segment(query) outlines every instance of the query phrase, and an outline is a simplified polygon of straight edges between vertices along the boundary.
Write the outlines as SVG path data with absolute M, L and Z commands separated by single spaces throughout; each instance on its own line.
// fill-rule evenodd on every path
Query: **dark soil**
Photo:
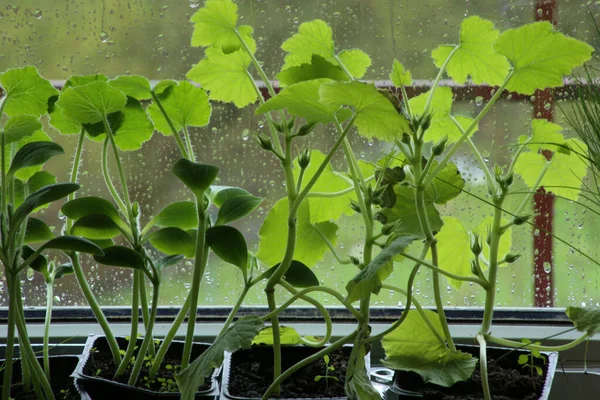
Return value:
M 314 377 L 327 374 L 324 360 L 322 359 L 299 370 L 283 382 L 281 386 L 281 398 L 320 398 L 345 397 L 344 384 L 347 366 L 347 362 L 352 348 L 344 347 L 330 353 L 329 365 L 334 367 L 334 370 L 329 372 L 330 379 L 323 378 L 316 383 Z M 250 349 L 237 351 L 232 355 L 231 368 L 229 378 L 229 394 L 240 397 L 260 398 L 273 381 L 273 349 L 269 346 L 254 346 Z M 282 370 L 284 371 L 301 360 L 319 351 L 319 349 L 303 347 L 282 347 Z
M 166 355 L 154 381 L 149 381 L 148 376 L 149 370 L 149 366 L 144 365 L 140 372 L 136 387 L 157 392 L 179 392 L 174 375 L 180 371 L 181 357 L 183 347 L 181 343 L 173 342 L 168 350 Z M 113 361 L 109 346 L 104 338 L 99 338 L 94 344 L 95 351 L 91 353 L 83 371 L 88 376 L 101 378 L 112 381 L 117 368 Z M 116 381 L 126 385 L 134 363 L 130 363 L 125 372 Z M 192 353 L 192 361 L 200 355 L 205 348 L 195 344 Z M 208 379 L 205 384 L 197 390 L 202 391 L 209 390 L 212 385 L 212 380 Z M 128 342 L 122 338 L 118 338 L 119 345 L 121 349 L 125 350 Z M 141 340 L 138 340 L 138 346 L 141 345 Z
M 538 400 L 542 392 L 546 376 L 539 376 L 535 372 L 532 376 L 530 368 L 511 363 L 513 356 L 500 359 L 496 364 L 493 359 L 488 359 L 488 377 L 493 400 Z M 480 400 L 484 398 L 482 390 L 481 378 L 478 365 L 473 375 L 468 381 L 455 383 L 452 387 L 446 388 L 431 384 L 424 384 L 419 375 L 411 372 L 397 372 L 396 384 L 404 390 L 421 393 L 424 400 Z M 540 362 L 543 369 L 542 360 L 535 360 Z M 515 353 L 516 358 L 519 355 Z

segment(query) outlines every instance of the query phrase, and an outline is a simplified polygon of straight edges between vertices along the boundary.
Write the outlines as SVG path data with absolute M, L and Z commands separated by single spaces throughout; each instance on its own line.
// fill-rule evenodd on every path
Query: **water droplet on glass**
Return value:
M 552 266 L 550 262 L 547 261 L 543 263 L 543 266 L 544 270 L 546 273 L 550 273 L 552 269 Z
M 33 269 L 29 268 L 27 268 L 26 276 L 28 281 L 32 281 L 34 279 L 34 275 L 35 273 Z
M 249 137 L 249 133 L 250 134 L 248 129 L 244 129 L 242 132 L 242 140 L 247 141 Z
M 54 296 L 53 301 L 54 301 L 54 305 L 60 305 L 61 301 L 60 297 L 58 296 Z
M 42 18 L 42 11 L 40 9 L 36 9 L 33 14 L 34 17 L 39 20 L 40 19 Z
M 102 42 L 105 43 L 108 41 L 108 35 L 105 31 L 101 31 L 99 35 Z
M 476 105 L 481 106 L 483 103 L 483 97 L 481 96 L 477 96 L 475 100 Z
M 199 7 L 200 3 L 200 0 L 189 0 L 189 5 L 191 8 L 195 8 Z

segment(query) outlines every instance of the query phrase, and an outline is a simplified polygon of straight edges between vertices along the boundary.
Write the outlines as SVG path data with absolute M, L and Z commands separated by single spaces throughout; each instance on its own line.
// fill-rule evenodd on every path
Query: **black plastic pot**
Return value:
M 229 390 L 230 376 L 232 368 L 232 353 L 226 352 L 223 364 L 223 371 L 222 376 L 220 400 L 260 400 L 260 398 L 248 397 L 241 397 L 232 395 Z M 292 399 L 288 398 L 278 398 L 275 400 L 321 400 L 319 399 L 328 400 L 349 400 L 345 397 L 330 397 L 324 398 L 320 397 L 318 398 L 296 398 Z M 317 349 L 301 346 L 294 346 L 299 348 L 306 349 L 306 357 L 307 357 L 319 350 Z M 368 354 L 365 358 L 366 367 L 368 372 L 370 366 L 370 358 Z M 282 346 L 282 358 L 285 358 L 285 352 L 286 346 Z M 347 345 L 343 347 L 351 347 L 351 345 Z
M 62 355 L 58 356 L 49 356 L 51 376 L 54 381 L 61 381 L 70 378 L 79 362 L 79 357 L 71 355 Z M 21 359 L 14 359 L 12 366 L 13 370 L 12 377 L 13 384 L 21 379 Z M 73 398 L 80 398 L 83 400 L 90 400 L 86 393 L 82 393 L 81 387 L 78 387 L 77 382 L 74 382 L 73 389 L 76 391 L 73 394 Z M 4 375 L 4 368 L 0 372 L 0 382 L 2 382 Z M 42 366 L 43 362 L 43 357 L 37 357 L 38 361 Z M 4 363 L 4 359 L 0 360 L 0 365 Z
M 88 395 L 91 400 L 116 399 L 138 400 L 153 399 L 180 399 L 180 392 L 156 392 L 142 388 L 134 387 L 118 382 L 94 376 L 90 374 L 92 349 L 96 348 L 100 345 L 106 345 L 106 340 L 104 336 L 90 336 L 87 341 L 80 361 L 75 370 L 74 375 L 77 383 L 84 392 Z M 219 390 L 217 381 L 220 370 L 215 370 L 211 380 L 211 387 L 206 390 L 197 392 L 194 399 L 207 400 L 215 400 L 219 399 Z M 183 353 L 184 342 L 180 341 L 173 341 L 170 346 L 167 352 L 167 357 L 178 357 Z M 206 350 L 211 345 L 206 343 L 193 343 L 192 350 L 192 361 Z M 120 348 L 125 349 L 128 343 L 126 339 L 119 337 L 117 340 Z M 142 339 L 138 339 L 138 347 L 141 345 Z
M 423 395 L 417 389 L 423 385 L 423 381 L 417 373 L 405 371 L 397 371 L 394 376 L 394 380 L 390 390 L 401 400 L 411 400 L 422 399 Z M 542 360 L 535 359 L 535 365 L 540 366 L 543 370 L 544 385 L 538 389 L 540 395 L 539 400 L 548 400 L 550 393 L 558 359 L 558 353 L 554 352 L 540 352 L 547 357 L 547 362 L 544 364 Z M 529 351 L 505 348 L 487 347 L 487 359 L 498 359 L 503 356 L 509 364 L 514 365 L 517 370 L 522 367 L 517 361 L 520 354 L 529 354 Z M 479 346 L 467 345 L 457 345 L 457 349 L 466 353 L 469 353 L 476 357 L 479 357 Z

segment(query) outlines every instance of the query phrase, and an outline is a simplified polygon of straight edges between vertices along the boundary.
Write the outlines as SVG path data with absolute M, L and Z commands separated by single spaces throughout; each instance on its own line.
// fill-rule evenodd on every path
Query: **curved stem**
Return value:
M 168 115 L 157 95 L 153 91 L 151 92 L 153 101 L 158 107 L 170 128 L 174 138 L 180 150 L 181 156 L 185 158 L 191 158 L 187 151 L 183 142 L 171 119 Z
M 81 128 L 75 155 L 71 171 L 70 178 L 70 183 L 75 183 L 78 175 L 81 162 L 83 149 L 85 140 L 85 132 L 84 128 Z M 66 233 L 69 234 L 72 227 L 73 222 L 70 218 L 66 218 Z M 75 199 L 75 192 L 68 195 L 68 201 L 71 201 Z
M 4 373 L 2 389 L 2 400 L 9 400 L 12 380 L 12 369 L 14 353 L 15 327 L 16 312 L 17 312 L 15 287 L 18 283 L 18 279 L 13 278 L 11 274 L 6 274 L 6 281 L 8 289 L 8 295 L 9 303 L 8 312 L 7 331 L 4 369 Z
M 69 255 L 79 287 L 92 311 L 96 320 L 102 329 L 110 348 L 114 364 L 119 365 L 121 357 L 118 344 L 107 320 L 90 288 L 81 266 L 78 253 L 74 253 Z
M 135 219 L 132 214 L 131 203 L 129 193 L 127 186 L 127 182 L 121 162 L 119 154 L 118 149 L 114 140 L 113 132 L 105 116 L 103 121 L 107 135 L 107 139 L 109 140 L 113 153 L 118 172 L 121 185 L 126 208 L 130 223 L 133 225 L 134 219 Z M 135 232 L 134 226 L 132 226 L 132 232 Z
M 224 324 L 218 336 L 219 337 L 229 328 L 233 321 L 247 294 L 249 290 L 252 286 L 250 285 L 245 285 L 234 306 L 230 312 L 227 319 Z
M 330 315 L 326 308 L 320 303 L 316 300 L 308 296 L 301 296 L 300 299 L 308 302 L 317 308 L 322 315 L 324 319 L 326 326 L 326 332 L 324 337 L 318 342 L 313 342 L 302 337 L 301 338 L 304 344 L 311 347 L 319 347 L 323 346 L 330 340 L 332 331 L 332 323 Z M 281 285 L 293 295 L 297 294 L 298 292 L 293 286 L 286 282 L 287 281 L 281 280 Z
M 328 346 L 324 348 L 320 351 L 306 358 L 292 366 L 276 378 L 263 395 L 261 400 L 268 400 L 271 394 L 275 393 L 276 389 L 280 387 L 281 383 L 295 372 L 305 366 L 324 357 L 326 355 L 341 347 L 345 344 L 351 342 L 357 333 L 356 331 L 351 334 L 342 338 Z
M 103 175 L 106 185 L 114 200 L 117 204 L 119 208 L 123 213 L 123 214 L 128 215 L 128 210 L 123 202 L 115 188 L 110 177 L 110 173 L 108 167 L 108 151 L 109 139 L 107 138 L 104 142 L 102 156 L 102 163 Z
M 486 341 L 481 333 L 476 336 L 476 338 L 480 346 L 480 374 L 482 382 L 482 387 L 485 400 L 491 400 L 490 386 L 489 384 L 487 366 L 487 350 Z
M 426 103 L 424 109 L 423 115 L 427 114 L 431 105 L 434 93 L 437 88 L 442 77 L 449 63 L 453 57 L 460 47 L 460 44 L 451 51 L 447 58 L 444 62 L 439 71 L 433 83 Z
M 349 259 L 344 260 L 338 255 L 337 251 L 333 245 L 329 240 L 327 237 L 317 225 L 313 225 L 313 227 L 327 246 L 334 257 L 340 264 L 350 264 L 353 262 Z
M 114 377 L 116 378 L 124 374 L 131 362 L 131 360 L 137 347 L 137 340 L 139 320 L 139 302 L 140 282 L 143 278 L 142 272 L 135 269 L 133 279 L 131 314 L 131 322 L 129 340 L 126 351 L 115 373 Z
M 184 135 L 185 137 L 188 150 L 188 153 L 190 156 L 191 161 L 195 162 L 196 158 L 194 153 L 192 144 L 187 125 L 183 127 Z
M 147 330 L 150 316 L 148 302 L 147 292 L 147 288 L 146 283 L 144 277 L 142 277 L 142 281 L 140 282 L 139 291 L 140 298 L 139 301 L 142 313 L 142 318 L 145 330 Z
M 533 343 L 528 343 L 528 344 L 500 338 L 498 338 L 488 334 L 483 335 L 486 340 L 493 343 L 503 346 L 520 349 L 521 348 L 526 348 L 531 350 L 544 351 L 554 351 L 559 352 L 568 350 L 580 344 L 589 338 L 589 334 L 585 333 L 577 339 L 566 344 L 558 346 L 549 346 L 537 345 Z

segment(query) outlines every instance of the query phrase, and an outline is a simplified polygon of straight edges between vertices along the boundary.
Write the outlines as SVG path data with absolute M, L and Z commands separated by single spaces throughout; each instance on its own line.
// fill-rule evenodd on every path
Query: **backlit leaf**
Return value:
M 293 259 L 290 265 L 284 276 L 285 281 L 297 288 L 305 288 L 313 286 L 319 286 L 319 280 L 311 269 L 301 262 Z M 269 278 L 276 270 L 280 264 L 277 264 L 271 268 L 265 276 L 265 278 Z
M 345 50 L 339 53 L 338 56 L 339 61 L 343 64 L 346 70 L 351 74 L 353 78 L 358 79 L 362 79 L 368 69 L 371 65 L 371 59 L 366 53 L 359 49 L 351 49 L 349 50 Z
M 215 225 L 224 225 L 247 216 L 251 213 L 263 202 L 262 198 L 253 196 L 240 196 L 228 199 L 220 207 Z
M 13 175 L 18 171 L 24 168 L 41 165 L 53 157 L 64 153 L 63 147 L 53 142 L 33 142 L 25 145 L 19 149 L 13 158 L 8 174 Z
M 40 76 L 36 68 L 32 66 L 21 68 L 9 69 L 0 76 L 0 85 L 4 88 L 6 95 L 3 100 L 4 104 L 3 112 L 10 116 L 22 115 L 24 114 L 36 116 L 40 116 L 47 113 L 48 109 L 48 101 L 50 97 L 58 94 L 58 91 L 46 80 Z
M 141 255 L 129 248 L 122 246 L 112 246 L 103 249 L 104 255 L 95 255 L 94 260 L 99 263 L 110 266 L 136 269 L 145 270 L 145 262 Z
M 392 141 L 401 137 L 403 132 L 409 132 L 408 122 L 404 116 L 398 113 L 393 104 L 372 85 L 355 81 L 353 82 L 335 82 L 322 85 L 320 89 L 321 102 L 331 107 L 349 106 L 355 109 L 356 117 L 355 123 L 359 133 L 367 139 L 376 138 L 380 140 Z
M 287 223 L 288 215 L 288 202 L 286 198 L 280 200 L 275 204 L 266 217 L 259 231 L 260 242 L 257 257 L 268 265 L 275 265 L 281 262 L 285 253 L 288 229 Z M 308 202 L 303 202 L 299 208 L 297 222 L 297 241 L 294 259 L 310 267 L 322 259 L 328 248 L 310 220 L 310 208 Z M 336 234 L 338 227 L 329 221 L 316 224 L 333 245 L 337 238 Z
M 74 223 L 71 230 L 71 234 L 84 237 L 90 239 L 100 240 L 113 238 L 121 234 L 118 225 L 114 222 L 112 218 L 104 214 L 95 213 L 83 216 Z
M 4 133 L 5 138 L 4 141 L 5 145 L 11 144 L 31 135 L 35 132 L 42 129 L 42 125 L 37 117 L 29 115 L 18 115 L 9 119 L 4 126 Z
M 406 69 L 399 61 L 395 59 L 393 65 L 393 69 L 390 75 L 390 79 L 395 87 L 407 86 L 412 85 L 413 81 L 410 71 Z
M 213 204 L 218 207 L 221 207 L 228 199 L 241 196 L 250 196 L 250 193 L 245 190 L 241 188 L 236 187 L 224 186 L 212 185 L 210 189 L 209 197 L 211 198 Z
M 285 63 L 282 70 L 292 67 L 310 63 L 313 55 L 315 54 L 335 64 L 334 54 L 335 56 L 335 47 L 331 28 L 322 20 L 317 19 L 312 21 L 302 23 L 299 28 L 298 32 L 288 39 L 282 44 L 281 48 L 288 53 L 285 58 Z
M 132 75 L 126 76 L 121 76 L 114 79 L 109 82 L 111 86 L 120 90 L 128 96 L 134 98 L 138 100 L 147 100 L 152 98 L 151 88 L 150 83 L 147 78 L 142 76 Z
M 506 87 L 507 90 L 529 95 L 534 94 L 535 90 L 563 86 L 563 76 L 570 74 L 574 68 L 581 65 L 590 59 L 594 49 L 586 43 L 564 35 L 556 31 L 551 23 L 546 21 L 541 21 L 524 25 L 514 29 L 510 29 L 502 33 L 495 44 L 495 50 L 509 59 L 513 66 L 514 72 L 512 78 Z
M 163 228 L 153 232 L 149 236 L 149 241 L 156 249 L 168 255 L 175 255 L 182 254 L 189 258 L 194 258 L 196 244 L 195 240 L 188 232 L 178 228 L 170 227 L 168 228 Z
M 217 256 L 226 262 L 234 265 L 241 269 L 244 273 L 248 266 L 248 251 L 246 242 L 242 233 L 235 228 L 228 226 L 216 226 L 209 228 L 206 232 L 206 242 Z
M 169 205 L 162 209 L 153 220 L 153 224 L 160 227 L 176 227 L 185 230 L 197 227 L 198 223 L 196 204 L 194 202 L 186 201 L 181 202 L 176 202 Z
M 502 55 L 495 53 L 494 44 L 500 35 L 493 22 L 481 18 L 476 15 L 462 20 L 459 45 L 443 45 L 435 49 L 432 54 L 436 67 L 441 68 L 451 52 L 458 47 L 446 68 L 447 75 L 459 84 L 466 83 L 468 76 L 476 84 L 500 85 L 508 73 L 510 66 L 508 60 Z
M 184 158 L 180 158 L 175 164 L 172 171 L 195 195 L 201 199 L 205 192 L 215 180 L 220 169 L 216 166 L 207 164 L 201 164 L 190 161 Z
M 54 238 L 54 235 L 51 230 L 45 222 L 39 219 L 33 218 L 29 218 L 27 222 L 25 241 L 26 244 L 44 241 Z
M 40 249 L 56 249 L 64 251 L 87 253 L 91 254 L 95 256 L 99 256 L 103 254 L 103 250 L 99 248 L 96 244 L 87 239 L 75 236 L 59 236 L 48 241 L 42 245 Z
M 202 88 L 197 87 L 186 81 L 182 81 L 178 85 L 174 85 L 170 87 L 161 94 L 158 97 L 166 113 L 171 120 L 176 130 L 179 131 L 185 126 L 191 127 L 192 126 L 199 127 L 206 126 L 210 120 L 211 112 L 211 107 L 209 103 L 208 96 Z M 162 113 L 156 104 L 152 104 L 148 109 L 149 114 L 154 122 L 156 129 L 167 136 L 173 133 Z
M 566 310 L 566 313 L 568 317 L 573 323 L 576 329 L 581 332 L 586 332 L 590 337 L 600 332 L 600 309 L 585 308 L 569 306 Z
M 281 345 L 298 345 L 302 343 L 302 338 L 300 334 L 292 327 L 284 326 L 280 326 L 280 341 Z M 252 341 L 252 345 L 273 345 L 273 330 L 271 327 L 262 328 Z
M 75 120 L 80 123 L 94 123 L 101 122 L 107 115 L 124 109 L 127 101 L 126 96 L 119 90 L 114 88 L 105 82 L 98 81 L 81 86 L 75 87 L 71 87 L 61 93 L 60 97 L 56 105 L 61 108 L 64 115 Z
M 316 54 L 312 56 L 312 62 L 293 67 L 288 68 L 280 72 L 277 76 L 281 87 L 305 81 L 326 78 L 337 81 L 345 81 L 349 79 L 348 77 L 340 67 L 332 63 L 320 56 Z
M 103 198 L 91 196 L 87 197 L 81 197 L 68 202 L 62 206 L 61 211 L 64 215 L 73 220 L 77 220 L 88 215 L 95 214 L 102 214 L 110 218 L 115 222 L 121 221 L 118 213 L 113 203 Z

